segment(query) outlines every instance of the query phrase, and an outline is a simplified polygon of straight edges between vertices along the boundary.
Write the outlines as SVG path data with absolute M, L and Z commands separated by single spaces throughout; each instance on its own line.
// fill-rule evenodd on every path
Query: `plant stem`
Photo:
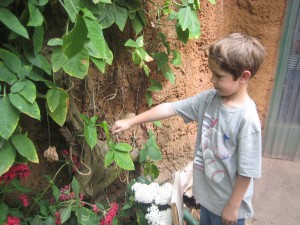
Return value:
M 35 205 L 39 202 L 42 197 L 47 191 L 51 186 L 53 181 L 54 181 L 56 177 L 65 165 L 70 164 L 67 162 L 63 164 L 58 170 L 54 176 L 51 183 L 50 181 L 48 185 L 46 188 L 43 192 L 31 206 L 29 210 L 26 215 L 26 217 L 27 217 Z

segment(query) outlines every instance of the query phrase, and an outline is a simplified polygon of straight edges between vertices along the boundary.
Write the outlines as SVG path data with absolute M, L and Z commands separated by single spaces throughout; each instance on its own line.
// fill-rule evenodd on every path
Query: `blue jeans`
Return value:
M 201 206 L 200 209 L 200 225 L 225 225 L 222 222 L 221 217 L 211 212 L 207 209 L 205 207 Z M 245 225 L 245 219 L 238 219 L 238 222 L 234 225 Z

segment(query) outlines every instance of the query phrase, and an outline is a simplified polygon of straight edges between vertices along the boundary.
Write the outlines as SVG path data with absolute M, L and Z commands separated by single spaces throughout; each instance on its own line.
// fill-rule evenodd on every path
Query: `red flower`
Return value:
M 25 178 L 29 176 L 30 174 L 30 170 L 28 166 L 29 165 L 23 164 L 19 164 L 12 166 L 8 171 L 1 176 L 0 177 L 0 182 L 8 182 L 14 179 L 15 178 Z
M 8 216 L 7 219 L 7 223 L 4 224 L 6 225 L 20 225 L 20 219 L 17 217 L 12 216 Z
M 55 212 L 55 218 L 56 216 L 55 224 L 60 225 L 61 223 L 61 221 L 60 212 Z
M 28 197 L 25 195 L 20 195 L 19 198 L 22 202 L 22 204 L 24 207 L 28 207 L 29 205 Z
M 114 217 L 116 216 L 118 209 L 118 204 L 116 203 L 112 203 L 111 206 L 110 210 L 107 213 L 101 220 L 100 223 L 100 225 L 111 225 Z

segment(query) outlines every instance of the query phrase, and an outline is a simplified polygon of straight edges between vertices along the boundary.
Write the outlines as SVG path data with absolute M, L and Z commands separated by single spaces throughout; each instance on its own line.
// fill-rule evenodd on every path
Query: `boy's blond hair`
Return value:
M 223 70 L 229 73 L 233 76 L 235 80 L 239 78 L 245 70 L 250 71 L 252 77 L 255 75 L 262 63 L 264 58 L 264 48 L 261 44 L 257 39 L 246 34 L 237 33 L 233 33 L 223 38 L 218 40 L 209 47 L 209 56 L 216 61 Z

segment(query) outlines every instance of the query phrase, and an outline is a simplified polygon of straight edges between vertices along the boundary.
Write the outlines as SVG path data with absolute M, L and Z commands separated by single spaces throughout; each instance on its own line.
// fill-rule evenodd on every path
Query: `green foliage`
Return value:
M 76 78 L 83 79 L 87 76 L 90 66 L 94 65 L 104 74 L 107 65 L 112 65 L 114 56 L 104 35 L 105 29 L 115 25 L 122 32 L 127 24 L 131 24 L 136 36 L 126 41 L 125 46 L 131 50 L 133 62 L 149 77 L 149 85 L 147 89 L 146 96 L 149 107 L 153 104 L 152 93 L 163 89 L 161 83 L 151 78 L 149 64 L 154 58 L 157 68 L 169 82 L 175 83 L 175 76 L 171 68 L 181 66 L 181 55 L 179 51 L 172 49 L 164 33 L 157 34 L 166 51 L 154 52 L 146 51 L 147 44 L 144 43 L 143 29 L 147 26 L 147 13 L 144 9 L 144 1 L 138 0 L 60 0 L 56 1 L 42 0 L 1 0 L 0 5 L 0 27 L 2 35 L 0 45 L 0 176 L 7 172 L 11 166 L 18 162 L 27 163 L 27 160 L 38 164 L 39 160 L 35 145 L 21 126 L 22 113 L 36 120 L 41 120 L 41 107 L 46 106 L 46 112 L 58 126 L 63 126 L 66 120 L 69 104 L 69 93 L 56 83 L 58 73 L 63 73 Z M 76 181 L 72 180 L 72 189 L 77 197 L 69 202 L 60 202 L 59 198 L 60 192 L 51 179 L 50 185 L 57 204 L 52 207 L 47 200 L 42 200 L 40 195 L 36 201 L 40 209 L 38 214 L 26 221 L 26 224 L 51 224 L 55 222 L 54 210 L 59 209 L 61 216 L 61 221 L 67 221 L 75 215 L 79 224 L 92 224 L 99 219 L 91 210 L 80 206 L 79 187 Z M 158 7 L 157 16 L 158 20 L 165 18 L 161 15 L 168 15 L 168 20 L 172 20 L 179 40 L 186 44 L 188 40 L 198 38 L 201 34 L 201 29 L 197 14 L 200 7 L 200 0 L 182 0 L 178 1 L 166 0 Z M 134 170 L 134 165 L 130 156 L 131 146 L 126 143 L 116 143 L 112 140 L 107 122 L 97 123 L 98 116 L 89 117 L 81 115 L 84 122 L 83 135 L 92 150 L 97 143 L 97 127 L 101 127 L 104 131 L 110 148 L 105 157 L 105 167 L 110 166 L 114 162 L 121 168 L 127 170 Z M 162 158 L 153 133 L 149 130 L 149 138 L 140 154 L 140 161 L 144 167 L 145 175 L 154 179 L 160 174 L 154 162 Z M 62 7 L 65 13 L 60 22 L 64 24 L 64 30 L 58 30 L 61 35 L 48 40 L 45 35 L 48 28 L 47 13 L 52 9 L 53 5 Z M 3 201 L 4 197 L 0 195 L 0 223 L 4 221 L 8 215 L 17 215 L 21 218 L 23 213 L 17 208 L 11 208 Z M 13 190 L 24 191 L 21 185 L 14 180 L 4 191 L 9 191 Z M 139 224 L 143 223 L 144 216 L 137 210 L 136 214 Z M 214 5 L 216 0 L 208 0 Z M 156 25 L 161 25 L 159 20 Z

